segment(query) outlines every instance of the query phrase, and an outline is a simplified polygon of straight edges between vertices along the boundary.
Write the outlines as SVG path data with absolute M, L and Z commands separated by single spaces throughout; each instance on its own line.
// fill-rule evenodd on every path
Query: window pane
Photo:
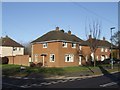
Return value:
M 74 43 L 72 43 L 72 48 L 75 48 L 76 46 L 76 44 Z
M 67 54 L 69 55 L 65 55 L 65 62 L 73 62 L 74 60 L 74 55 L 72 54 Z
M 50 62 L 54 62 L 55 60 L 55 55 L 54 54 L 50 54 Z
M 35 62 L 39 61 L 38 60 L 38 56 L 39 55 L 35 54 Z
M 47 48 L 47 43 L 43 43 L 43 48 Z
M 63 42 L 62 45 L 63 47 L 67 47 L 67 43 L 65 42 Z

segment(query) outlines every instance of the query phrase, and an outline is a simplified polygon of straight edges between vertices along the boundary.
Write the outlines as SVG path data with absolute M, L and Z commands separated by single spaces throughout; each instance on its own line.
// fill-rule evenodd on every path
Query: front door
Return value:
M 79 55 L 79 65 L 83 64 L 81 63 L 82 59 L 81 55 L 80 57 Z

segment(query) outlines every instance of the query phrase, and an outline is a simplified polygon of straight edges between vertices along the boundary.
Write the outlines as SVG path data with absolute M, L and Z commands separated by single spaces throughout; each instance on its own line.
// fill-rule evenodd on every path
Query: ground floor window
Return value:
M 107 54 L 106 57 L 105 55 L 106 59 L 108 58 Z
M 38 54 L 35 54 L 35 62 L 39 61 L 38 60 Z
M 97 62 L 99 59 L 97 55 L 96 58 Z
M 105 57 L 105 55 L 102 55 L 101 57 L 101 61 L 104 61 Z
M 85 57 L 87 63 L 88 60 L 88 56 Z
M 55 54 L 50 54 L 50 62 L 55 62 Z
M 83 64 L 82 63 L 82 56 L 79 56 L 79 65 Z
M 74 62 L 74 55 L 72 54 L 66 54 L 65 57 L 65 62 Z

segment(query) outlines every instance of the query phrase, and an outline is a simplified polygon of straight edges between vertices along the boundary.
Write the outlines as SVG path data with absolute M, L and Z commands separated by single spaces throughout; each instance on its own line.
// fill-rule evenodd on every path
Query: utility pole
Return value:
M 112 45 L 113 47 L 112 42 L 112 30 L 116 28 L 114 27 L 110 28 L 111 30 L 111 69 L 113 69 L 113 55 L 112 48 L 113 48 Z

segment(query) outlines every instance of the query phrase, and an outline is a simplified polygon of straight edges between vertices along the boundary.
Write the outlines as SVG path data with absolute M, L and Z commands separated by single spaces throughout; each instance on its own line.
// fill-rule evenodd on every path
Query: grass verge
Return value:
M 102 74 L 103 73 L 99 71 L 99 69 L 100 71 L 99 66 L 95 67 L 89 66 L 80 66 L 68 67 L 58 68 L 52 67 L 54 68 L 40 67 L 42 68 L 38 67 L 26 67 L 26 69 L 22 71 L 20 69 L 20 65 L 12 65 L 4 64 L 6 65 L 0 65 L 1 66 L 2 66 L 2 74 L 8 76 L 20 76 L 25 77 L 23 76 L 28 76 L 33 73 L 38 74 L 40 74 L 48 77 L 51 76 L 60 75 L 58 76 L 63 75 L 77 73 L 86 72 L 84 73 L 91 74 L 92 70 L 94 73 L 94 75 Z M 119 70 L 116 68 L 112 69 L 108 68 L 110 69 L 105 69 L 109 72 L 111 72 Z M 111 67 L 108 65 L 104 65 L 101 67 Z

